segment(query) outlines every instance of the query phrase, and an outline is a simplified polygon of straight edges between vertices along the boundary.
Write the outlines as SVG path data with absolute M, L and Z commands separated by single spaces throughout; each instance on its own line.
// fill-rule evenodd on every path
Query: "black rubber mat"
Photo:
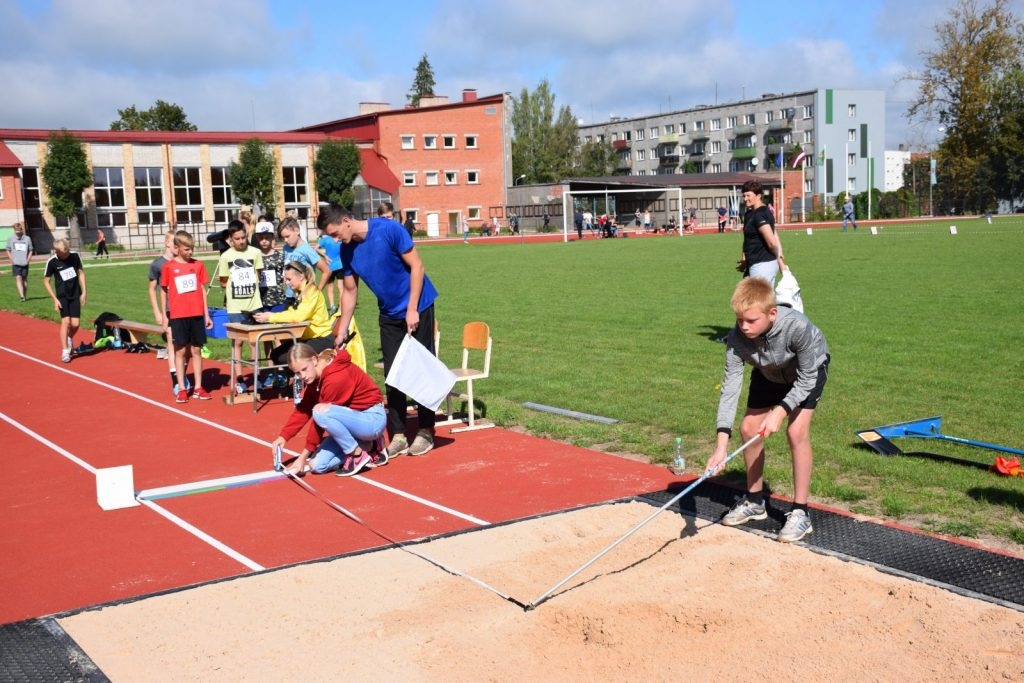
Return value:
M 91 660 L 53 619 L 45 618 L 12 623 L 0 626 L 0 683 L 109 683 L 109 679 L 99 670 Z
M 870 564 L 885 572 L 903 575 L 967 595 L 1024 611 L 1024 560 L 948 541 L 924 534 L 857 520 L 850 516 L 812 508 L 811 515 L 814 531 L 800 543 L 813 550 Z M 719 520 L 731 507 L 740 494 L 734 489 L 710 482 L 704 482 L 672 507 L 678 512 L 714 521 Z M 791 505 L 787 502 L 767 499 L 768 519 L 750 522 L 739 528 L 774 536 L 781 529 Z M 638 498 L 658 507 L 663 506 L 683 489 L 648 493 Z

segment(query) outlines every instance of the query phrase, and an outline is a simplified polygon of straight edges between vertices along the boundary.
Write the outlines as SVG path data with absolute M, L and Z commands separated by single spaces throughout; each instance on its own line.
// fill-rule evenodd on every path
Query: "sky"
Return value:
M 921 69 L 923 52 L 936 49 L 934 29 L 956 0 L 806 0 L 777 4 L 744 0 L 482 0 L 412 0 L 357 3 L 327 0 L 0 0 L 0 128 L 108 129 L 123 108 L 149 109 L 158 99 L 177 104 L 200 130 L 241 131 L 287 130 L 358 114 L 360 101 L 405 106 L 419 60 L 426 54 L 435 75 L 435 93 L 457 101 L 468 87 L 482 96 L 533 89 L 546 78 L 560 108 L 567 105 L 584 124 L 748 99 L 764 93 L 789 93 L 824 88 L 884 89 L 887 101 L 886 148 L 925 149 L 937 139 L 934 123 L 908 122 L 904 113 L 917 94 L 917 83 L 905 77 Z M 1008 0 L 1010 11 L 1024 17 L 1024 0 Z

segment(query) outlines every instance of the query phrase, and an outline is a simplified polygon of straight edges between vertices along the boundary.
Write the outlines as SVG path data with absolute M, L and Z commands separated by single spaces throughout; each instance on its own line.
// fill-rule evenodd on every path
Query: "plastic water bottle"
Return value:
M 301 403 L 304 387 L 304 382 L 297 374 L 293 380 L 293 399 L 295 404 Z
M 679 475 L 685 474 L 686 468 L 683 446 L 681 437 L 676 437 L 675 442 L 675 446 L 673 464 L 671 469 L 674 474 Z

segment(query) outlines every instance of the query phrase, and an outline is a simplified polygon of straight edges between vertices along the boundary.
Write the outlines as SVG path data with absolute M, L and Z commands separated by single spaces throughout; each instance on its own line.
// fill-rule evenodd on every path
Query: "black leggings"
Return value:
M 381 346 L 384 362 L 384 373 L 386 377 L 397 354 L 399 348 L 406 335 L 406 319 L 393 319 L 380 316 L 379 321 Z M 408 400 L 404 393 L 390 386 L 386 386 L 388 428 L 392 437 L 406 432 L 406 415 Z M 430 307 L 420 313 L 420 323 L 412 336 L 429 350 L 434 353 L 434 306 Z M 436 419 L 434 410 L 417 405 L 418 429 L 432 430 Z

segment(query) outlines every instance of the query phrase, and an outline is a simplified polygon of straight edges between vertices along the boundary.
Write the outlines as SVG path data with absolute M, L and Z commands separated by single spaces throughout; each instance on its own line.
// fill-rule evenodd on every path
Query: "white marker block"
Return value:
M 949 233 L 952 235 L 956 235 L 958 234 L 957 229 L 958 228 L 954 225 L 949 227 Z
M 877 226 L 871 226 L 870 228 L 870 232 L 873 236 L 878 234 L 878 230 Z
M 813 234 L 813 229 L 808 227 L 806 230 L 806 234 L 810 236 L 811 235 Z
M 133 470 L 132 465 L 98 469 L 96 474 L 97 500 L 100 507 L 104 510 L 115 510 L 139 505 L 134 493 Z

